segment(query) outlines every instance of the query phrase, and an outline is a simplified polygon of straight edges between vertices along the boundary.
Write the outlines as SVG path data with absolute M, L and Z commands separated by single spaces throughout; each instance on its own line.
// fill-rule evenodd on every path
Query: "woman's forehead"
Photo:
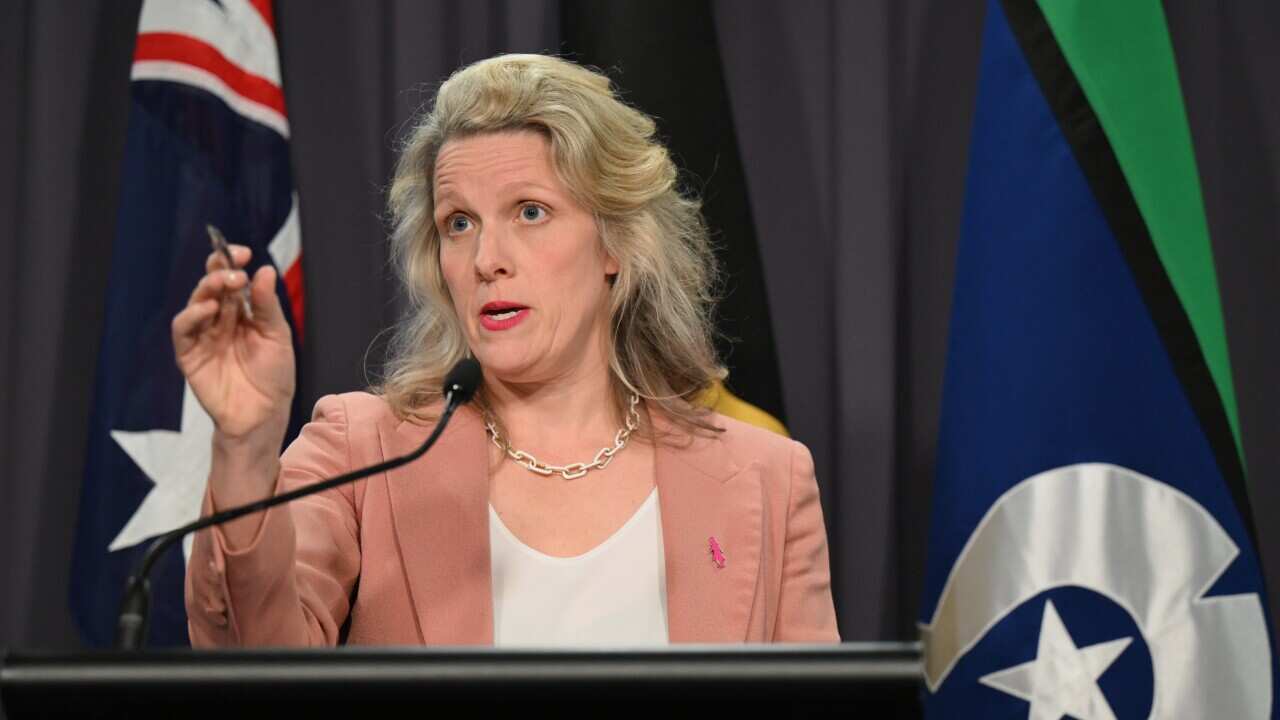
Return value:
M 554 168 L 549 142 L 539 133 L 521 131 L 470 136 L 449 141 L 441 149 L 434 171 L 433 194 L 438 211 L 457 205 L 475 203 L 480 196 L 502 199 L 533 193 L 550 194 L 552 199 L 566 197 L 569 193 Z
M 438 154 L 434 170 L 436 184 L 482 175 L 504 175 L 512 173 L 554 174 L 550 143 L 544 135 L 533 131 L 519 130 L 463 136 L 446 141 Z

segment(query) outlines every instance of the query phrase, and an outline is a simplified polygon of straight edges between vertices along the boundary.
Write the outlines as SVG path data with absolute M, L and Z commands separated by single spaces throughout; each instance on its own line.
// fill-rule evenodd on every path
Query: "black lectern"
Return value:
M 381 717 L 394 713 L 430 717 L 557 716 L 698 717 L 711 720 L 763 717 L 919 718 L 920 650 L 917 644 L 872 643 L 829 646 L 679 646 L 659 651 L 592 651 L 460 649 L 369 649 L 234 651 L 155 651 L 135 653 L 56 654 L 10 651 L 0 667 L 0 697 L 9 718 L 64 716 L 201 717 L 233 718 L 271 714 L 278 718 Z

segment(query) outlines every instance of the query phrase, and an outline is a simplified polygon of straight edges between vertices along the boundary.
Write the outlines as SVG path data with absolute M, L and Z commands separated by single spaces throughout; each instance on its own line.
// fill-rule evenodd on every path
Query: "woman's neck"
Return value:
M 532 383 L 510 383 L 486 376 L 486 394 L 491 411 L 500 418 L 511 446 L 531 452 L 550 454 L 548 461 L 554 461 L 554 455 L 566 454 L 573 455 L 583 448 L 596 448 L 610 443 L 622 421 L 615 406 L 612 383 L 607 366 L 601 363 L 549 381 Z

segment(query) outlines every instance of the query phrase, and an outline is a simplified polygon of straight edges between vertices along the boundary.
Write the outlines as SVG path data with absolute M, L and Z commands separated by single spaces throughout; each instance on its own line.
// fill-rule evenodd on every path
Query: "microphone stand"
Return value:
M 455 385 L 446 395 L 445 408 L 435 428 L 422 445 L 408 454 L 387 460 L 375 465 L 355 470 L 339 476 L 241 506 L 231 508 L 200 518 L 157 537 L 144 554 L 132 574 L 128 577 L 117 623 L 116 649 L 135 651 L 144 648 L 147 633 L 150 599 L 149 575 L 155 564 L 167 549 L 190 533 L 229 521 L 369 476 L 388 471 L 413 461 L 427 452 L 440 436 L 457 407 L 466 402 L 470 393 Z

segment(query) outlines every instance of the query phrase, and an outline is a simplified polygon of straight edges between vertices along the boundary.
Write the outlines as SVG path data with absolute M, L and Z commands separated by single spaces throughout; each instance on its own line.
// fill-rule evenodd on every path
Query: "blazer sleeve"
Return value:
M 352 589 L 360 571 L 360 547 L 354 484 L 349 484 L 267 510 L 254 540 L 246 547 L 232 551 L 219 527 L 197 532 L 186 572 L 185 597 L 192 647 L 281 646 L 334 646 L 348 613 Z M 311 421 L 283 454 L 275 494 L 279 494 L 351 470 L 347 413 L 342 397 L 326 396 L 316 404 Z M 214 511 L 210 492 L 206 490 L 202 514 Z
M 812 456 L 802 443 L 793 442 L 790 467 L 790 486 L 778 606 L 778 617 L 774 630 L 773 642 L 823 643 L 840 641 L 832 598 L 827 540 Z

